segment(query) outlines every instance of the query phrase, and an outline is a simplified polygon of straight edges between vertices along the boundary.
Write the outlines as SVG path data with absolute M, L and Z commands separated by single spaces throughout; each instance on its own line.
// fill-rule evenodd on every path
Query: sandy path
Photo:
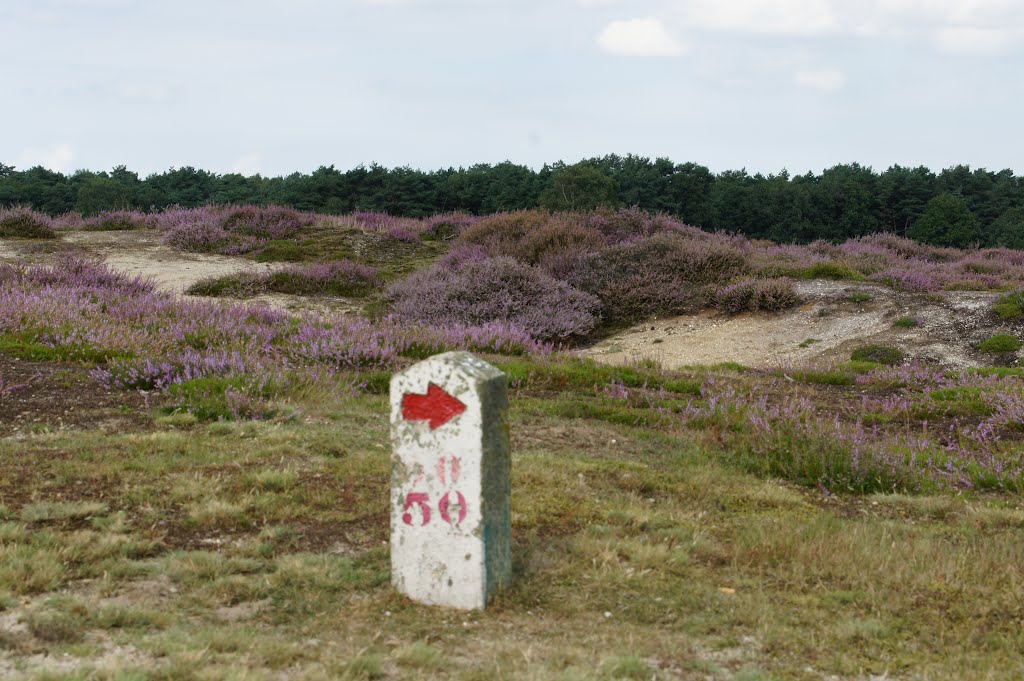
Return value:
M 621 364 L 652 358 L 668 368 L 734 362 L 753 367 L 782 367 L 811 364 L 826 365 L 847 360 L 854 348 L 871 342 L 899 347 L 910 356 L 926 361 L 938 361 L 950 367 L 980 366 L 989 358 L 978 357 L 972 348 L 982 339 L 995 332 L 987 311 L 997 294 L 985 292 L 946 292 L 941 300 L 918 294 L 902 294 L 878 284 L 815 280 L 795 284 L 805 303 L 797 308 L 780 314 L 748 313 L 728 317 L 713 311 L 653 321 L 627 329 L 590 347 L 581 353 L 604 363 Z M 892 323 L 901 316 L 915 316 L 923 323 L 915 329 L 895 329 Z M 870 294 L 874 299 L 861 304 L 848 299 L 855 292 Z

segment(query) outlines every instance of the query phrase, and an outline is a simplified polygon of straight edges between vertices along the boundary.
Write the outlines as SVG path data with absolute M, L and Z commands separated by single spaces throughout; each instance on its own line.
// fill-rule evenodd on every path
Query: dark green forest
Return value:
M 636 156 L 609 155 L 569 165 L 559 161 L 536 170 L 509 162 L 427 171 L 404 167 L 360 166 L 343 172 L 330 165 L 305 174 L 271 177 L 218 174 L 185 166 L 143 178 L 121 165 L 109 172 L 77 171 L 69 175 L 37 167 L 21 170 L 0 163 L 0 206 L 23 205 L 54 215 L 74 210 L 87 215 L 113 209 L 157 210 L 170 205 L 194 207 L 206 204 L 281 204 L 305 210 L 339 214 L 357 211 L 382 211 L 399 216 L 420 217 L 452 210 L 483 214 L 537 207 L 555 210 L 585 210 L 604 207 L 637 206 L 651 212 L 666 212 L 707 230 L 724 230 L 780 242 L 837 241 L 884 230 L 933 244 L 963 247 L 975 245 L 1024 248 L 1024 179 L 1007 170 L 995 172 L 961 165 L 935 172 L 927 168 L 894 166 L 882 172 L 857 164 L 837 165 L 818 174 L 750 174 L 744 170 L 714 173 L 702 165 Z

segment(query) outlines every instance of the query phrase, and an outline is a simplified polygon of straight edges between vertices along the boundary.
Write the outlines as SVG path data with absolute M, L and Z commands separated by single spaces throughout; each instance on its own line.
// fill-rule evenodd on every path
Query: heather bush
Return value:
M 156 226 L 165 232 L 164 241 L 179 250 L 197 252 L 215 252 L 231 255 L 247 253 L 257 249 L 269 242 L 289 239 L 299 234 L 302 229 L 314 223 L 315 217 L 310 214 L 279 206 L 210 206 L 193 209 L 169 208 L 160 213 L 155 220 Z
M 946 279 L 940 273 L 929 267 L 919 269 L 910 264 L 907 269 L 892 269 L 870 276 L 870 280 L 882 282 L 898 290 L 909 292 L 932 292 L 942 289 Z
M 479 222 L 481 218 L 462 212 L 450 212 L 431 216 L 422 220 L 423 231 L 422 238 L 429 240 L 440 240 L 444 241 L 455 238 L 468 228 Z
M 155 217 L 138 211 L 122 210 L 103 211 L 97 215 L 82 219 L 79 229 L 90 231 L 124 231 L 154 227 L 156 222 Z
M 900 259 L 927 258 L 931 250 L 928 246 L 898 235 L 883 232 L 852 239 L 845 243 L 842 247 L 844 251 L 856 246 L 875 247 L 891 253 Z
M 265 206 L 244 205 L 223 207 L 220 220 L 222 228 L 233 234 L 248 235 L 268 240 L 288 239 L 295 236 L 304 227 L 311 225 L 314 221 L 312 216 L 294 209 L 275 205 Z
M 598 324 L 600 304 L 596 298 L 555 279 L 541 270 L 508 257 L 495 257 L 482 260 L 467 260 L 458 267 L 438 266 L 417 272 L 408 278 L 391 286 L 389 292 L 394 313 L 398 318 L 440 325 L 477 325 L 495 322 L 502 322 L 521 328 L 537 339 L 551 341 L 571 341 L 587 336 Z
M 801 301 L 792 282 L 787 279 L 760 279 L 743 281 L 727 286 L 719 290 L 715 298 L 715 305 L 719 310 L 729 313 L 737 313 L 745 311 L 779 311 L 796 305 Z
M 537 210 L 524 210 L 505 213 L 501 213 L 486 217 L 465 229 L 458 238 L 458 243 L 464 245 L 477 245 L 483 247 L 491 256 L 512 256 L 527 260 L 521 256 L 522 244 L 530 234 L 546 227 L 553 219 L 551 214 Z
M 697 311 L 705 307 L 708 301 L 708 292 L 706 287 L 695 285 L 679 276 L 648 270 L 644 270 L 616 279 L 605 280 L 597 293 L 602 305 L 604 323 L 611 327 L 627 325 L 654 317 L 678 315 Z
M 12 208 L 0 208 L 0 237 L 41 238 L 56 238 L 52 218 L 42 213 L 23 207 L 14 207 Z
M 195 282 L 186 289 L 185 293 L 190 295 L 216 297 L 221 296 L 226 296 L 238 298 L 248 298 L 267 292 L 266 280 L 261 274 L 249 271 L 244 271 L 218 277 L 211 277 L 203 278 Z
M 240 272 L 220 277 L 202 279 L 187 289 L 186 293 L 193 295 L 249 297 L 268 292 L 302 295 L 362 296 L 382 287 L 377 269 L 345 260 L 308 265 L 295 265 L 267 273 Z
M 425 348 L 438 352 L 458 349 L 519 355 L 551 352 L 551 348 L 534 340 L 524 330 L 500 323 L 436 328 L 395 319 L 377 320 L 307 314 L 300 318 L 261 305 L 223 305 L 155 291 L 151 282 L 114 273 L 101 264 L 81 259 L 64 259 L 51 266 L 0 264 L 0 340 L 10 352 L 41 359 L 84 360 L 97 364 L 92 374 L 107 386 L 125 389 L 159 390 L 185 396 L 186 408 L 206 413 L 210 404 L 247 418 L 269 413 L 264 387 L 305 381 L 350 391 L 353 384 L 338 372 L 390 369 L 403 357 L 419 357 Z M 197 392 L 186 386 L 206 386 Z
M 650 236 L 663 232 L 672 232 L 696 238 L 707 238 L 708 234 L 698 228 L 686 224 L 664 213 L 652 215 L 636 206 L 617 210 L 601 209 L 580 215 L 585 227 L 600 232 L 609 245 Z
M 801 301 L 800 297 L 796 291 L 792 281 L 784 279 L 775 279 L 771 280 L 760 280 L 756 282 L 754 294 L 751 302 L 753 310 L 772 311 L 778 311 L 798 305 Z
M 604 245 L 604 241 L 600 233 L 579 223 L 573 219 L 568 219 L 563 216 L 555 216 L 553 219 L 536 229 L 527 233 L 512 252 L 502 253 L 531 264 L 536 264 L 556 258 L 566 253 L 593 252 L 600 250 Z
M 600 264 L 609 270 L 608 276 L 616 276 L 646 268 L 657 272 L 676 275 L 687 281 L 697 284 L 713 284 L 728 281 L 747 272 L 749 268 L 746 254 L 730 240 L 716 236 L 704 235 L 700 238 L 693 238 L 684 234 L 661 233 L 642 239 L 613 246 L 601 254 Z
M 747 265 L 745 254 L 728 239 L 702 233 L 700 239 L 684 234 L 665 232 L 637 240 L 617 244 L 598 253 L 587 255 L 578 254 L 571 262 L 562 263 L 565 279 L 578 288 L 597 295 L 602 302 L 604 322 L 612 327 L 629 324 L 654 316 L 668 316 L 691 312 L 704 307 L 708 299 L 707 286 L 729 280 L 745 272 Z
M 188 252 L 215 252 L 227 247 L 230 241 L 230 234 L 223 228 L 219 209 L 209 207 L 186 209 L 174 207 L 166 209 L 157 216 L 157 225 L 164 233 L 164 242 L 177 249 Z
M 294 265 L 265 275 L 268 289 L 275 292 L 301 295 L 306 294 L 325 294 L 341 296 L 363 296 L 383 286 L 376 268 L 344 260 L 307 265 Z

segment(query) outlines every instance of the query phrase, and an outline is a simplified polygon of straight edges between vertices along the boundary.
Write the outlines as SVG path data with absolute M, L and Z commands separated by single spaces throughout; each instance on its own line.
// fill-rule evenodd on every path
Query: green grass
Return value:
M 662 388 L 673 393 L 683 395 L 700 395 L 700 379 L 683 374 L 664 372 L 653 366 L 611 366 L 599 364 L 589 359 L 557 359 L 548 361 L 522 360 L 511 360 L 496 357 L 494 362 L 509 378 L 512 388 L 559 390 L 592 390 L 598 386 L 606 386 L 614 382 L 630 387 Z M 723 367 L 735 371 L 746 371 L 747 367 L 737 364 L 730 364 Z
M 860 303 L 870 302 L 874 299 L 874 295 L 870 293 L 864 292 L 856 292 L 849 294 L 848 298 L 851 302 Z
M 485 612 L 460 612 L 415 604 L 391 589 L 388 544 L 390 452 L 386 373 L 372 379 L 378 389 L 352 397 L 309 392 L 275 394 L 302 407 L 302 419 L 258 421 L 158 420 L 140 431 L 74 430 L 24 440 L 0 439 L 0 612 L 22 626 L 0 638 L 0 654 L 29 669 L 30 678 L 61 671 L 46 660 L 69 660 L 68 679 L 371 678 L 449 679 L 854 678 L 911 673 L 926 678 L 1012 678 L 1024 664 L 1024 633 L 1018 623 L 1024 588 L 1018 574 L 1024 551 L 1024 517 L 1017 494 L 1005 492 L 918 493 L 885 470 L 854 471 L 842 442 L 780 427 L 760 439 L 724 406 L 721 415 L 686 424 L 681 406 L 699 403 L 708 368 L 666 372 L 654 366 L 609 367 L 574 359 L 502 361 L 513 380 L 511 407 L 514 581 Z M 878 364 L 852 363 L 831 370 L 777 375 L 733 366 L 711 369 L 713 384 L 782 400 L 805 396 L 830 414 L 864 397 L 855 377 Z M 918 401 L 937 410 L 984 402 L 987 386 L 918 393 Z M 192 385 L 194 396 L 217 394 L 223 383 Z M 821 479 L 839 480 L 827 496 L 817 487 Z
M 316 249 L 312 241 L 305 240 L 301 241 L 293 240 L 273 240 L 266 243 L 254 256 L 255 260 L 259 262 L 298 262 L 312 260 L 316 257 Z
M 1015 336 L 1009 334 L 1001 333 L 990 337 L 979 344 L 978 349 L 983 352 L 990 353 L 1006 353 L 1015 352 L 1022 347 L 1021 341 Z

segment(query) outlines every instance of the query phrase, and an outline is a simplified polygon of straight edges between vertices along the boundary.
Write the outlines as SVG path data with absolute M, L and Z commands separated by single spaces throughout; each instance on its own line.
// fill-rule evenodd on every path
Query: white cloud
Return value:
M 828 93 L 838 92 L 844 88 L 847 80 L 846 75 L 838 69 L 824 68 L 822 69 L 812 69 L 802 70 L 796 73 L 794 77 L 795 82 L 802 86 Z
M 661 20 L 653 17 L 614 21 L 610 23 L 601 31 L 596 40 L 600 48 L 612 54 L 627 56 L 678 56 L 685 52 L 685 46 L 671 35 Z
M 830 0 L 682 0 L 678 5 L 685 27 L 713 31 L 759 33 L 803 34 L 807 35 L 831 32 L 840 29 L 840 23 Z
M 260 173 L 262 161 L 260 154 L 256 153 L 250 153 L 242 156 L 231 163 L 231 172 L 240 174 L 246 176 L 252 176 Z
M 65 172 L 71 169 L 71 163 L 74 157 L 74 152 L 70 145 L 62 143 L 56 143 L 44 148 L 25 148 L 14 160 L 15 167 L 22 169 L 37 166 L 42 166 L 54 171 Z
M 863 0 L 856 2 L 839 0 L 674 0 L 672 20 L 682 28 L 699 31 L 812 36 L 826 34 L 843 34 L 866 39 L 904 39 L 917 36 L 927 41 L 935 48 L 951 54 L 978 55 L 1000 54 L 1015 49 L 1024 36 L 1024 3 L 1019 0 Z
M 939 50 L 950 54 L 961 55 L 990 56 L 1004 53 L 1012 49 L 1015 43 L 1013 31 L 998 29 L 963 27 L 949 27 L 936 30 L 933 35 L 933 42 Z

